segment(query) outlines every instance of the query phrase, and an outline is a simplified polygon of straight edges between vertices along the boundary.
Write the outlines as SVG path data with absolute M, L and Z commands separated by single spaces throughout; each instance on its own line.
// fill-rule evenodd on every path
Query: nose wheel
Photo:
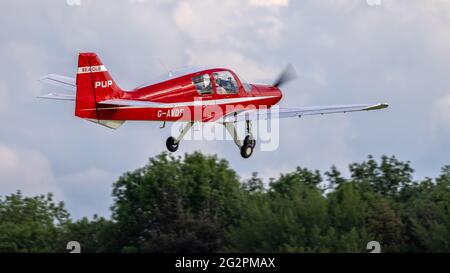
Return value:
M 169 151 L 171 152 L 175 152 L 178 150 L 180 141 L 193 125 L 195 123 L 193 122 L 188 122 L 183 128 L 180 134 L 177 138 L 172 137 L 167 138 L 166 142 L 166 146 Z
M 167 148 L 170 152 L 174 152 L 178 150 L 179 144 L 179 143 L 174 142 L 177 140 L 173 137 L 168 137 L 170 138 L 167 138 L 166 142 L 166 146 Z

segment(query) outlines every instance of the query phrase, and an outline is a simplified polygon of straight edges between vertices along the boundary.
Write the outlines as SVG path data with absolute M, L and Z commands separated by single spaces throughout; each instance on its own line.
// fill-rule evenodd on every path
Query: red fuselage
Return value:
M 280 101 L 282 94 L 278 88 L 271 86 L 252 84 L 248 84 L 244 85 L 233 71 L 223 68 L 210 69 L 202 70 L 174 77 L 174 76 L 157 83 L 142 87 L 137 88 L 131 91 L 112 92 L 106 99 L 121 99 L 166 104 L 171 104 L 160 108 L 132 106 L 102 105 L 98 104 L 96 109 L 82 112 L 80 117 L 104 120 L 139 120 L 162 121 L 195 121 L 210 122 L 243 108 L 253 108 L 257 109 L 268 108 Z M 225 73 L 229 72 L 234 78 L 236 84 L 232 93 L 228 93 L 220 92 L 220 87 L 215 77 L 220 72 Z M 205 94 L 201 94 L 194 83 L 194 78 L 204 76 L 210 78 L 211 91 Z

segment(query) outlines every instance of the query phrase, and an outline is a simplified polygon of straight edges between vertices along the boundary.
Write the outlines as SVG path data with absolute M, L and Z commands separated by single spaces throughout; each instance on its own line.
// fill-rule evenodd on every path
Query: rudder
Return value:
M 78 60 L 78 67 L 76 81 L 76 98 L 75 115 L 82 118 L 95 119 L 100 120 L 97 106 L 97 102 L 109 99 L 120 98 L 123 93 L 123 90 L 119 88 L 108 72 L 106 68 L 98 57 L 96 53 L 79 53 Z

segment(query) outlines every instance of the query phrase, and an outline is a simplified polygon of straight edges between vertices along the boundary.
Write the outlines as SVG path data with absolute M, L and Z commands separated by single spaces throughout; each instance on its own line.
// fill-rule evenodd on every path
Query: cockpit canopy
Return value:
M 201 95 L 212 94 L 214 89 L 218 95 L 237 94 L 239 87 L 238 82 L 235 77 L 230 71 L 226 70 L 221 71 L 216 71 L 211 73 L 212 77 L 207 73 L 196 76 L 192 78 L 192 81 L 195 86 L 197 91 Z M 251 84 L 245 83 L 242 84 L 246 92 L 250 92 L 252 88 Z

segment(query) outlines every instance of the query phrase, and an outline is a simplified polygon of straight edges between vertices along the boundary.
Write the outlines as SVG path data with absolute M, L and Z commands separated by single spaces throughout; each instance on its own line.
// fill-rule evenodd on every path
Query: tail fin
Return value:
M 94 119 L 98 122 L 102 119 L 97 108 L 97 102 L 98 102 L 108 99 L 115 99 L 120 98 L 124 91 L 118 87 L 99 58 L 95 53 L 80 53 L 78 59 L 78 68 L 76 80 L 76 104 L 75 115 L 82 118 Z

